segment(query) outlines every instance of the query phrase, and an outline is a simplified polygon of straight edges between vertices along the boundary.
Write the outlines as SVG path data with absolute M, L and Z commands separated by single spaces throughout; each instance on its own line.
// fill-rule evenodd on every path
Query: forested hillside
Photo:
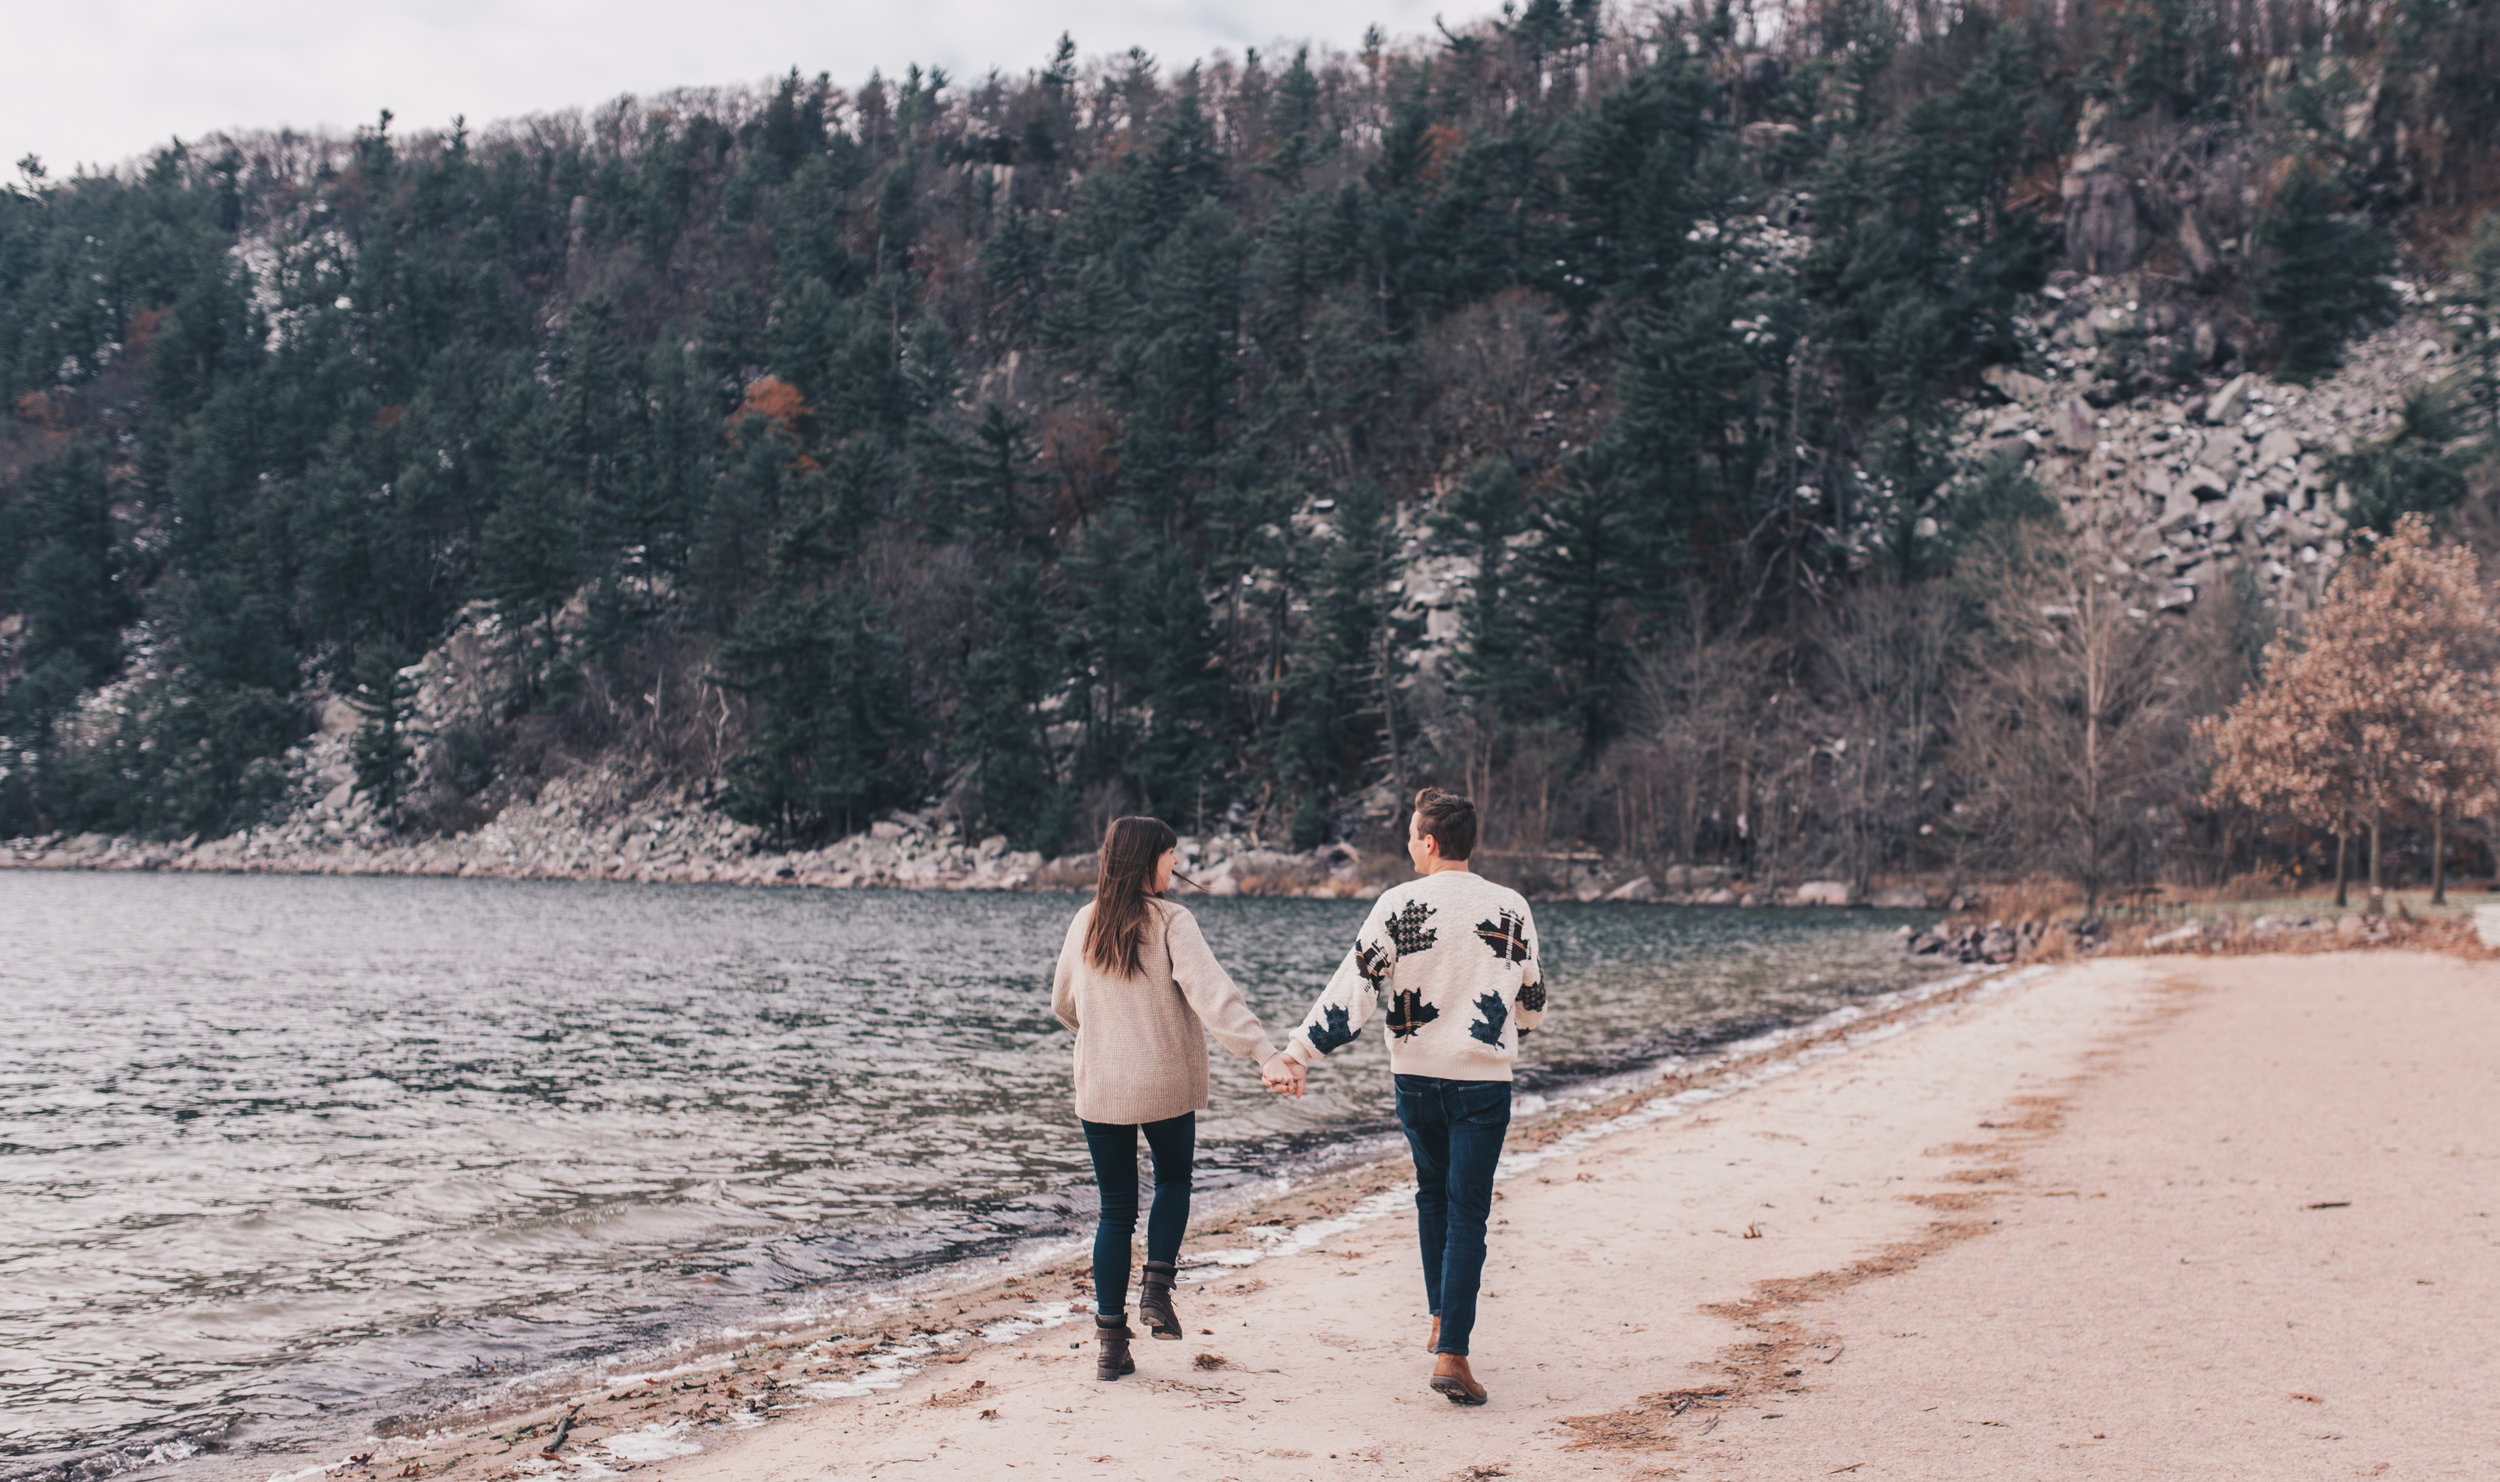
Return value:
M 2242 0 L 1703 8 L 1667 18 L 1532 0 L 1428 45 L 1197 60 L 1058 52 L 1029 73 L 788 78 L 769 91 L 677 94 L 483 128 L 380 118 L 349 141 L 259 136 L 175 143 L 128 172 L 55 181 L 30 159 L 0 209 L 0 836 L 54 831 L 219 836 L 278 799 L 284 755 L 335 694 L 359 706 L 358 783 L 379 828 L 459 830 L 568 769 L 711 787 L 719 808 L 786 840 L 818 841 L 934 800 L 1021 848 L 1064 849 L 1126 809 L 1310 844 L 1379 827 L 1399 790 L 1434 777 L 1478 789 L 1514 842 L 1798 869 L 2046 868 L 2062 802 L 1990 792 L 2012 730 L 2043 722 L 1987 700 L 2006 594 L 2111 558 L 2074 537 L 2013 452 L 1977 458 L 1960 432 L 1997 366 L 2068 377 L 2092 403 L 2196 394 L 2245 369 L 2310 380 L 2420 287 L 2478 326 L 2500 286 L 2500 241 L 2451 271 L 2500 175 L 2500 12 L 2471 0 L 2321 7 Z M 2187 612 L 2137 613 L 2157 673 L 2121 719 L 2142 763 L 2093 829 L 2094 869 L 2218 871 L 2315 847 L 2214 814 L 2186 726 L 2236 694 L 2283 610 L 2219 591 Z M 2478 530 L 2486 377 L 2413 407 L 2397 439 L 2352 453 L 2378 523 L 2422 507 Z M 501 687 L 457 727 L 416 728 L 404 669 L 484 610 Z M 2066 373 L 2047 367 L 2046 310 L 2095 274 L 2144 305 Z

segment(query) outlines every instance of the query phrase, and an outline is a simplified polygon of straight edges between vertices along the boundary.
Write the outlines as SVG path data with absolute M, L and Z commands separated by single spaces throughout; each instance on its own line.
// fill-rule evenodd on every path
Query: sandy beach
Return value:
M 1902 1027 L 1774 1066 L 1768 1079 L 1679 1115 L 1657 1104 L 1619 1129 L 1567 1137 L 1503 1185 L 1475 1363 L 1494 1401 L 1464 1412 L 1425 1392 L 1424 1313 L 1403 1209 L 1354 1226 L 1302 1254 L 1185 1287 L 1186 1343 L 1141 1343 L 1138 1375 L 1103 1386 L 1066 1327 L 980 1349 L 884 1394 L 701 1440 L 706 1450 L 645 1465 L 670 1480 L 1013 1476 L 1088 1478 L 1524 1477 L 1860 1478 L 2489 1476 L 2500 1455 L 2500 1148 L 2490 1111 L 2500 1080 L 2500 968 L 2423 955 L 2106 961 L 2047 973 Z
M 1188 1271 L 1180 1296 L 1186 1342 L 1139 1342 L 1136 1375 L 1102 1385 L 1078 1326 L 982 1328 L 1073 1296 L 1073 1265 L 928 1303 L 888 1334 L 955 1332 L 897 1369 L 868 1339 L 770 1342 L 589 1398 L 558 1457 L 536 1455 L 554 1420 L 386 1446 L 330 1476 L 591 1477 L 626 1471 L 683 1482 L 929 1477 L 1264 1479 L 1399 1477 L 1856 1479 L 2492 1477 L 2500 1465 L 2500 1132 L 2500 963 L 2388 950 L 2282 956 L 2135 958 L 2000 973 L 1936 1000 L 1737 1060 L 1708 1077 L 1654 1081 L 1571 1117 L 1516 1125 L 1500 1191 L 1474 1362 L 1492 1403 L 1461 1411 L 1426 1390 L 1425 1315 L 1401 1168 L 1363 1169 L 1193 1233 L 1185 1264 L 1300 1228 L 1294 1253 Z M 881 1388 L 816 1404 L 849 1371 L 885 1363 Z

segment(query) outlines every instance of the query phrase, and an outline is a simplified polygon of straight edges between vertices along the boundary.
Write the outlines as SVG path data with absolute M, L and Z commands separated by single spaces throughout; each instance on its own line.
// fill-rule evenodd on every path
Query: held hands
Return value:
M 1298 1061 L 1280 1052 L 1264 1063 L 1261 1069 L 1264 1083 L 1270 1091 L 1299 1099 L 1303 1093 L 1306 1079 L 1306 1068 Z

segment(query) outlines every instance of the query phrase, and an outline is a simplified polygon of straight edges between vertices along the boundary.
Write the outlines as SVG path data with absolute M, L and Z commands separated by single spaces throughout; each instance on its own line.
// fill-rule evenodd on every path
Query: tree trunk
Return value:
M 2101 870 L 2101 810 L 2100 733 L 2106 686 L 2101 662 L 2100 635 L 2097 631 L 2087 636 L 2085 753 L 2084 760 L 2086 855 L 2085 886 L 2087 915 L 2097 915 Z M 2087 584 L 2082 591 L 2085 602 L 2093 605 L 2096 630 L 2098 608 L 2096 590 Z
M 1412 796 L 1395 714 L 1396 703 L 1393 662 L 1389 633 L 1384 626 L 1378 637 L 1382 715 L 1397 794 L 1402 804 L 1407 803 Z
M 2339 829 L 2336 834 L 2336 878 L 2335 904 L 2339 909 L 2348 907 L 2348 893 L 2349 871 L 2348 863 L 2349 835 L 2346 831 Z
M 2368 870 L 2369 915 L 2382 917 L 2386 914 L 2382 870 L 2382 841 L 2381 814 L 2374 805 L 2369 819 L 2369 847 Z
M 2445 811 L 2444 804 L 2434 811 L 2433 847 L 2432 852 L 2432 893 L 2430 899 L 2430 905 L 2438 906 L 2447 904 L 2444 882 L 2444 833 Z

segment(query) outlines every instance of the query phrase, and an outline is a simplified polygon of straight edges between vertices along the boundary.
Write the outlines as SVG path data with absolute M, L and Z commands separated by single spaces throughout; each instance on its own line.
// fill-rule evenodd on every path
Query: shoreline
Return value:
M 524 855 L 472 836 L 323 852 L 263 847 L 248 834 L 211 842 L 167 844 L 117 836 L 0 840 L 0 870 L 542 880 L 591 883 L 700 884 L 828 889 L 911 889 L 949 892 L 1086 890 L 1092 888 L 1092 855 L 1044 857 L 943 842 L 928 856 L 880 859 L 872 836 L 858 835 L 819 850 L 730 853 L 648 860 L 619 857 L 587 860 Z M 1289 853 L 1252 845 L 1238 846 L 1200 886 L 1204 894 L 1371 900 L 1386 887 L 1381 865 L 1339 845 Z M 1795 892 L 1727 888 L 1660 890 L 1646 874 L 1603 889 L 1528 889 L 1530 900 L 1759 907 L 1777 905 L 1936 909 L 1929 892 L 1890 887 L 1865 900 L 1815 894 L 1819 881 Z
M 1085 1244 L 1080 1230 L 1020 1242 L 1011 1256 L 987 1255 L 788 1302 L 779 1312 L 624 1357 L 535 1371 L 472 1403 L 414 1426 L 386 1424 L 349 1454 L 418 1463 L 424 1476 L 504 1477 L 567 1408 L 588 1399 L 577 1440 L 600 1446 L 613 1434 L 600 1426 L 618 1386 L 656 1376 L 666 1400 L 656 1404 L 640 1391 L 628 1407 L 643 1424 L 686 1427 L 672 1446 L 708 1443 L 714 1426 L 730 1437 L 751 1426 L 802 1419 L 829 1401 L 866 1400 L 912 1384 L 938 1365 L 968 1362 L 1000 1338 L 1025 1338 L 1082 1314 Z M 1550 1143 L 1624 1135 L 1906 1033 L 1930 1021 L 2059 973 L 2130 969 L 2197 971 L 2258 951 L 2294 952 L 2284 966 L 2321 961 L 2360 971 L 2359 946 L 2403 948 L 2402 933 L 2375 942 L 2306 931 L 2270 940 L 2241 929 L 2226 936 L 2202 933 L 2170 955 L 1949 973 L 1692 1057 L 1607 1072 L 1523 1098 L 1504 1165 L 1506 1179 L 1545 1160 Z M 1403 1214 L 1408 1175 L 1393 1139 L 1369 1153 L 1201 1194 L 1183 1285 L 1221 1279 Z M 258 1479 L 285 1459 L 282 1451 L 237 1457 L 195 1453 L 188 1458 L 205 1474 Z M 2443 945 L 2471 961 L 2490 962 L 2454 922 Z M 130 1475 L 193 1475 L 191 1468 L 142 1466 Z M 342 1466 L 333 1452 L 332 1475 L 380 1475 Z
M 513 1464 L 560 1476 L 525 1446 L 582 1406 L 581 1440 L 603 1440 L 593 1420 L 638 1384 L 627 1406 L 647 1426 L 681 1425 L 705 1435 L 802 1417 L 894 1390 L 980 1350 L 1082 1320 L 1090 1298 L 1088 1238 L 1082 1230 L 1031 1242 L 1016 1257 L 978 1257 L 834 1295 L 830 1302 L 793 1302 L 780 1320 L 758 1316 L 741 1326 L 595 1362 L 534 1372 L 449 1414 L 382 1428 L 338 1452 L 257 1452 L 233 1458 L 202 1452 L 184 1461 L 223 1477 L 381 1477 L 417 1464 L 423 1477 L 507 1477 Z M 1505 1178 L 1534 1166 L 1552 1147 L 1629 1117 L 1677 1116 L 1869 1036 L 1892 1036 L 1897 1024 L 1993 993 L 2033 971 L 1974 966 L 1698 1054 L 1608 1073 L 1524 1099 L 1505 1160 Z M 1328 1239 L 1404 1211 L 1414 1186 L 1392 1134 L 1383 1144 L 1334 1163 L 1200 1194 L 1182 1264 L 1185 1291 L 1305 1252 Z M 190 1476 L 188 1468 L 142 1466 L 129 1477 Z M 621 1457 L 582 1451 L 577 1459 L 613 1468 Z M 992 1259 L 1011 1267 L 995 1276 L 980 1269 Z
M 720 850 L 652 856 L 600 855 L 527 829 L 508 836 L 491 824 L 473 834 L 317 852 L 252 831 L 213 841 L 152 842 L 127 836 L 87 835 L 0 839 L 0 871 L 490 879 L 552 882 L 974 892 L 1065 892 L 1091 890 L 1093 856 L 1014 853 L 995 838 L 968 846 L 948 832 L 908 832 L 888 823 L 815 850 L 783 852 L 736 844 L 749 830 L 714 820 L 706 827 L 725 842 Z M 1930 931 L 1931 946 L 1964 963 L 2039 961 L 2043 934 L 2083 919 L 2080 902 L 2048 907 L 2019 902 L 1999 920 L 1992 892 L 2024 888 L 1998 883 L 1878 886 L 1858 893 L 1838 881 L 1809 881 L 1792 888 L 1755 884 L 1724 867 L 1671 867 L 1655 878 L 1626 863 L 1580 863 L 1579 883 L 1567 889 L 1495 872 L 1536 903 L 1934 911 L 1947 918 Z M 2389 917 L 2372 917 L 2358 885 L 2349 906 L 2335 906 L 2324 883 L 2269 897 L 2159 897 L 2102 921 L 2125 929 L 2116 940 L 2069 943 L 2088 952 L 2299 950 L 2304 933 L 2332 934 L 2318 950 L 2387 945 L 2390 933 L 2432 932 L 2417 945 L 2446 950 L 2444 927 L 2467 920 L 2479 904 L 2500 904 L 2500 881 L 2452 883 L 2448 905 L 2431 905 L 2421 884 L 2388 888 Z M 1237 836 L 1183 837 L 1182 846 L 1196 890 L 1182 896 L 1370 899 L 1406 873 L 1402 858 L 1366 857 L 1344 844 L 1287 854 Z M 2201 935 L 2176 929 L 2202 921 Z
M 1193 1230 L 1182 1296 L 1187 1342 L 1141 1343 L 1138 1375 L 1104 1386 L 1048 1319 L 1082 1311 L 1076 1259 L 920 1303 L 877 1332 L 776 1335 L 660 1373 L 609 1376 L 553 1459 L 537 1455 L 567 1405 L 391 1443 L 328 1476 L 589 1477 L 629 1470 L 684 1481 L 793 1482 L 894 1475 L 1130 1476 L 1152 1466 L 1184 1479 L 1467 1475 L 1961 1478 L 1985 1446 L 1990 1474 L 2351 1476 L 2390 1459 L 2421 1475 L 2496 1442 L 2429 1418 L 2494 1414 L 2500 1364 L 2472 1349 L 2480 1312 L 2500 1319 L 2490 1169 L 2500 1165 L 2483 1113 L 2490 1074 L 2472 1048 L 2500 1037 L 2500 971 L 2487 959 L 2380 953 L 2131 958 L 1967 976 L 1948 989 L 1705 1066 L 1684 1066 L 1516 1126 L 1505 1158 L 1477 1360 L 1495 1403 L 1460 1413 L 1422 1392 L 1421 1304 L 1396 1157 L 1347 1169 Z M 2283 1329 L 2282 1303 L 2336 1338 L 2316 1346 Z M 2442 1303 L 2436 1328 L 2407 1323 L 2389 1303 Z M 2326 1286 L 2303 1273 L 2342 1261 Z
M 794 1302 L 788 1316 L 582 1366 L 539 1372 L 464 1410 L 405 1426 L 386 1425 L 340 1454 L 265 1452 L 237 1459 L 202 1453 L 196 1462 L 232 1477 L 396 1476 L 413 1463 L 425 1477 L 597 1476 L 630 1460 L 603 1445 L 614 1435 L 631 1451 L 637 1432 L 671 1431 L 670 1447 L 798 1421 L 893 1392 L 995 1348 L 1082 1320 L 1088 1302 L 1089 1239 L 1080 1230 L 1032 1242 L 1025 1254 L 953 1263 L 838 1297 L 839 1306 Z M 1592 1137 L 1679 1116 L 1962 1004 L 1992 996 L 2045 970 L 1978 967 L 1956 971 L 1696 1055 L 1603 1074 L 1523 1100 L 1503 1163 L 1505 1181 Z M 1181 1267 L 1183 1293 L 1306 1254 L 1331 1239 L 1405 1212 L 1413 1188 L 1404 1153 L 1391 1136 L 1381 1146 L 1330 1165 L 1200 1195 Z M 577 1407 L 576 1430 L 558 1464 L 532 1451 Z M 611 1430 L 594 1418 L 625 1413 L 639 1422 L 629 1431 Z M 185 1475 L 177 1468 L 140 1467 L 133 1477 Z M 977 1270 L 990 1259 L 1012 1267 L 994 1276 Z
M 168 842 L 96 833 L 0 839 L 0 869 L 444 877 L 963 891 L 1088 889 L 1093 884 L 1094 855 L 1017 851 L 1003 835 L 972 839 L 938 809 L 893 812 L 852 834 L 813 848 L 777 848 L 757 827 L 732 822 L 696 793 L 668 794 L 621 807 L 589 778 L 568 777 L 549 784 L 534 801 L 513 803 L 467 832 L 419 837 L 391 831 L 340 781 L 327 798 L 303 798 L 289 815 L 225 837 Z M 1646 874 L 1632 863 L 1591 854 L 1483 851 L 1495 874 L 1533 899 L 1743 906 L 1782 904 L 1927 909 L 1946 903 L 1951 891 L 1895 883 L 1860 892 L 1838 881 L 1805 882 L 1792 890 L 1746 880 L 1727 865 L 1674 865 Z M 1229 827 L 1180 838 L 1181 867 L 1190 884 L 1208 895 L 1370 899 L 1409 873 L 1402 852 L 1370 854 L 1343 842 L 1298 851 Z

